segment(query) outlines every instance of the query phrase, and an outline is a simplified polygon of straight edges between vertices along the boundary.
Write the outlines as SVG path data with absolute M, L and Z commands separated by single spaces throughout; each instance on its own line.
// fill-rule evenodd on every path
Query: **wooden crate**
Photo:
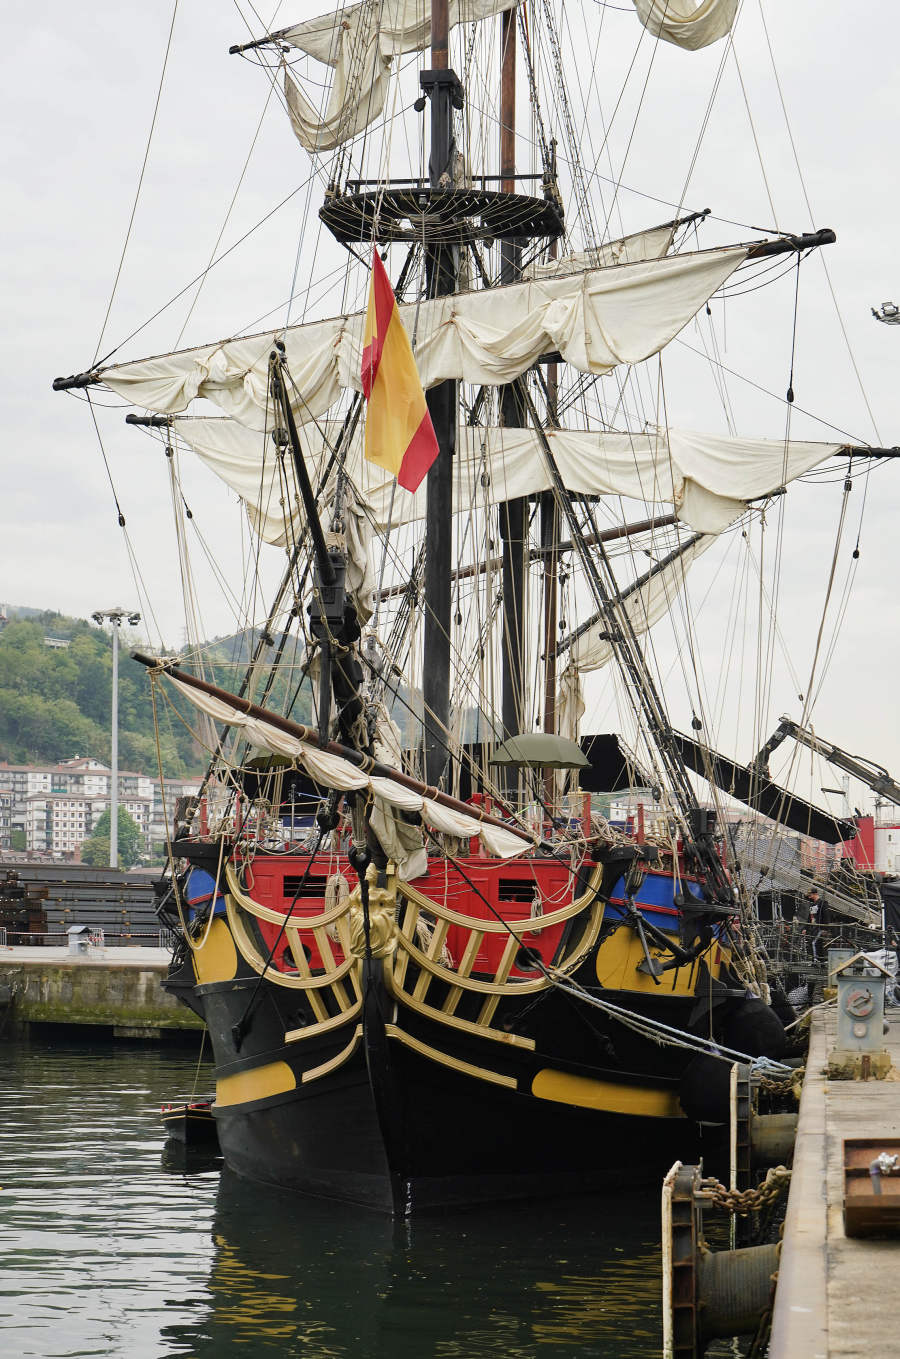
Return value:
M 900 1137 L 848 1138 L 843 1143 L 844 1200 L 844 1220 L 845 1232 L 848 1237 L 900 1234 Z M 872 1165 L 882 1153 L 898 1157 L 898 1171 L 893 1173 L 872 1174 Z

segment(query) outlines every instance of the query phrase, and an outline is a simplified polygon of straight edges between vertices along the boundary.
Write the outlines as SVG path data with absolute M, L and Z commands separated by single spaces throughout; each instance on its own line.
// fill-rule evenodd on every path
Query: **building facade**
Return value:
M 91 833 L 101 815 L 110 809 L 112 771 L 100 761 L 87 757 L 77 757 L 56 765 L 36 766 L 0 764 L 0 849 L 9 849 L 12 829 L 24 831 L 26 852 L 75 857 L 81 844 Z M 119 772 L 119 805 L 130 814 L 143 834 L 146 853 L 150 851 L 154 801 L 154 780 L 143 774 L 128 770 Z
M 76 857 L 84 840 L 89 837 L 100 818 L 110 807 L 109 795 L 81 796 L 71 793 L 36 793 L 25 799 L 25 826 L 26 852 Z M 140 829 L 144 840 L 145 849 L 149 848 L 150 824 L 152 809 L 152 799 L 119 795 L 119 806 L 128 812 Z

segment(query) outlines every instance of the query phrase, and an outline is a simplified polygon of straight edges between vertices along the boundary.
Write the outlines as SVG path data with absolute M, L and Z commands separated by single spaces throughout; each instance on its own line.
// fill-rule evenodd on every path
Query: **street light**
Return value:
M 110 868 L 118 869 L 118 661 L 119 629 L 125 620 L 131 626 L 136 626 L 142 619 L 138 612 L 119 607 L 97 610 L 92 615 L 93 621 L 100 627 L 107 620 L 112 625 L 113 649 L 111 723 L 111 779 L 110 802 Z
M 900 324 L 900 308 L 892 302 L 883 302 L 879 313 L 878 309 L 872 308 L 872 315 L 878 320 L 887 324 Z

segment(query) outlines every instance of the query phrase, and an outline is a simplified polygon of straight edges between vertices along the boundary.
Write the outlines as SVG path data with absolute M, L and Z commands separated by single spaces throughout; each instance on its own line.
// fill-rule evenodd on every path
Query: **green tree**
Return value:
M 138 826 L 126 809 L 118 807 L 118 857 L 120 867 L 131 867 L 144 855 L 146 848 L 143 836 Z M 99 818 L 91 834 L 82 844 L 81 858 L 82 862 L 94 867 L 108 866 L 110 862 L 110 839 L 111 815 L 107 810 Z

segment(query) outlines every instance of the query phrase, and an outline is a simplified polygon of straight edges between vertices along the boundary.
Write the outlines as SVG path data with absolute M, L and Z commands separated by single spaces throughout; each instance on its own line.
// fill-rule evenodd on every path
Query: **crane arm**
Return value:
M 769 756 L 789 736 L 826 760 L 840 770 L 858 779 L 887 800 L 900 805 L 900 784 L 893 779 L 887 770 L 871 761 L 850 754 L 839 747 L 818 737 L 810 730 L 786 717 L 782 717 L 776 730 L 759 752 L 751 767 L 764 777 L 769 778 Z

